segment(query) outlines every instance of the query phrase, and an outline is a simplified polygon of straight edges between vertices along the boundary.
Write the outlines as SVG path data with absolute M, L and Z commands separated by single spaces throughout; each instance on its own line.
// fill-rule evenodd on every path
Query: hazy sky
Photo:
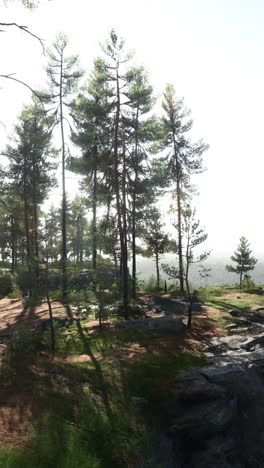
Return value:
M 215 254 L 231 254 L 236 246 L 241 235 L 247 236 L 255 253 L 259 255 L 264 253 L 263 232 L 263 189 L 264 167 L 263 149 L 264 69 L 264 2 L 260 0 L 192 0 L 96 0 L 40 0 L 39 8 L 30 13 L 14 1 L 8 8 L 0 6 L 1 22 L 15 22 L 26 25 L 49 45 L 58 31 L 65 31 L 70 39 L 70 52 L 79 54 L 82 67 L 89 72 L 93 58 L 99 53 L 98 43 L 104 41 L 112 27 L 116 28 L 120 35 L 124 37 L 128 49 L 134 49 L 136 63 L 145 65 L 157 96 L 161 95 L 167 82 L 173 83 L 179 97 L 184 97 L 186 105 L 191 108 L 194 124 L 192 133 L 194 138 L 202 138 L 211 146 L 204 159 L 207 171 L 193 179 L 197 184 L 200 195 L 195 201 L 199 216 L 209 235 L 207 248 L 212 248 Z M 28 82 L 33 87 L 43 85 L 43 66 L 45 62 L 40 45 L 28 35 L 9 27 L 6 32 L 1 33 L 1 57 L 0 74 L 16 72 L 18 78 Z M 0 83 L 0 120 L 6 125 L 6 129 L 0 124 L 1 150 L 23 103 L 27 103 L 31 94 L 18 85 L 2 79 Z

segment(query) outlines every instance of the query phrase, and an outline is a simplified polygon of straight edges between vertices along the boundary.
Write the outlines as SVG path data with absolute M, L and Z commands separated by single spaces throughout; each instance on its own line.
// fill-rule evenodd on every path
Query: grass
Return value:
M 238 318 L 231 316 L 228 312 L 229 310 L 234 309 L 245 312 L 255 306 L 263 306 L 264 304 L 263 290 L 261 286 L 257 286 L 254 288 L 241 290 L 236 287 L 234 287 L 227 285 L 229 286 L 212 286 L 199 290 L 199 297 L 206 305 L 218 310 L 221 312 L 219 318 L 211 318 L 210 320 L 216 323 L 219 327 L 225 328 L 226 326 L 239 320 L 239 316 Z M 235 299 L 226 299 L 226 296 L 231 294 L 235 294 Z
M 42 356 L 41 367 L 47 374 L 46 380 L 41 384 L 42 399 L 45 403 L 45 410 L 34 416 L 31 424 L 27 429 L 27 441 L 22 448 L 9 447 L 0 451 L 0 468 L 18 468 L 22 467 L 33 468 L 110 468 L 136 466 L 148 439 L 157 431 L 169 408 L 171 399 L 171 393 L 177 373 L 190 367 L 203 365 L 207 362 L 200 355 L 165 353 L 155 354 L 145 353 L 136 359 L 121 359 L 118 353 L 145 340 L 157 339 L 159 333 L 134 330 L 106 330 L 89 334 L 84 331 L 81 321 L 62 332 L 57 329 L 58 351 L 53 362 Z M 70 355 L 87 353 L 90 361 L 71 364 L 64 359 Z M 142 409 L 135 406 L 132 397 L 141 397 L 148 401 L 147 407 Z M 51 369 L 55 365 L 58 373 L 55 377 L 51 375 Z
M 30 425 L 27 429 L 27 440 L 23 447 L 11 447 L 0 450 L 0 468 L 50 468 L 104 468 L 129 467 L 134 468 L 138 466 L 146 444 L 159 430 L 160 426 L 169 414 L 173 390 L 177 377 L 177 373 L 192 367 L 205 365 L 206 361 L 201 355 L 188 353 L 161 352 L 153 347 L 143 346 L 151 340 L 158 341 L 161 333 L 128 329 L 107 329 L 91 332 L 85 325 L 87 317 L 64 329 L 56 328 L 57 349 L 54 361 L 50 362 L 47 356 L 38 357 L 37 364 L 47 376 L 38 383 L 41 387 L 41 397 L 45 409 L 35 414 Z M 220 311 L 219 318 L 212 317 L 197 319 L 202 327 L 213 322 L 222 327 L 239 320 L 226 312 L 231 309 L 245 311 L 254 305 L 263 305 L 263 297 L 259 289 L 239 291 L 235 288 L 223 286 L 206 288 L 201 291 L 201 297 L 206 304 Z M 70 356 L 88 354 L 89 360 L 74 363 L 66 359 Z M 140 409 L 133 401 L 133 397 L 141 397 L 147 401 L 146 407 Z M 135 358 L 128 357 L 131 350 L 135 350 L 140 344 L 142 353 L 138 353 Z M 224 299 L 230 293 L 241 295 L 241 299 Z M 54 365 L 58 371 L 54 376 L 51 371 Z M 49 340 L 46 331 L 46 347 Z

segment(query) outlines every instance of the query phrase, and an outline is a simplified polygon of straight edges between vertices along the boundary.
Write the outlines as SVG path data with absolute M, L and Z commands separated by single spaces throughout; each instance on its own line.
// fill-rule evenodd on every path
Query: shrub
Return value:
M 21 297 L 22 296 L 22 292 L 19 288 L 15 287 L 14 288 L 12 292 L 8 294 L 8 297 L 11 299 L 16 299 Z
M 39 339 L 37 335 L 30 329 L 26 325 L 21 325 L 15 329 L 13 333 L 9 342 L 8 348 L 8 352 L 11 354 L 21 353 L 28 354 L 35 352 L 39 345 Z
M 12 275 L 7 273 L 7 274 L 0 276 L 0 294 L 1 296 L 5 296 L 12 292 Z
M 145 282 L 145 291 L 148 292 L 152 292 L 156 291 L 157 287 L 157 283 L 154 275 L 152 274 Z

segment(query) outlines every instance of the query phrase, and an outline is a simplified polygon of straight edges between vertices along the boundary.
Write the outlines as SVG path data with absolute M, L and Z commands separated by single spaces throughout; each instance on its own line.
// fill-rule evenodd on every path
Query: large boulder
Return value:
M 176 389 L 172 405 L 174 416 L 171 420 L 169 432 L 174 442 L 177 454 L 180 448 L 181 459 L 177 458 L 177 466 L 184 468 L 187 467 L 204 468 L 211 467 L 232 468 L 236 467 L 259 468 L 263 467 L 264 453 L 264 429 L 263 425 L 264 415 L 264 359 L 260 360 L 255 356 L 251 363 L 256 365 L 248 366 L 246 360 L 238 363 L 219 359 L 211 366 L 191 370 L 178 376 L 176 380 Z
M 156 318 L 151 318 L 132 320 L 124 320 L 115 322 L 115 326 L 118 328 L 126 328 L 143 330 L 158 331 L 170 332 L 175 333 L 180 333 L 184 330 L 185 326 L 182 321 L 181 317 L 158 317 Z
M 156 306 L 158 306 L 160 309 L 169 314 L 183 314 L 187 312 L 189 307 L 188 303 L 185 302 L 181 300 L 179 300 L 175 298 L 165 298 L 157 296 L 153 296 L 150 301 L 151 305 Z

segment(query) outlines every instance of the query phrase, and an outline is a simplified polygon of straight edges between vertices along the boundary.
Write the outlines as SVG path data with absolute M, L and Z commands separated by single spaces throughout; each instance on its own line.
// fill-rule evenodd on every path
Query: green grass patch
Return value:
M 80 329 L 72 327 L 72 332 L 78 332 L 78 338 L 82 350 L 92 356 L 88 363 L 70 364 L 56 360 L 54 364 L 46 361 L 46 369 L 50 369 L 55 365 L 58 370 L 58 376 L 51 379 L 43 390 L 47 406 L 46 412 L 35 419 L 29 429 L 29 439 L 23 448 L 11 448 L 0 451 L 0 468 L 18 468 L 22 467 L 33 468 L 107 468 L 126 467 L 135 462 L 143 451 L 147 441 L 155 433 L 166 414 L 171 402 L 170 395 L 178 372 L 194 366 L 206 365 L 205 359 L 199 355 L 189 354 L 145 354 L 140 359 L 120 360 L 116 357 L 109 360 L 102 360 L 102 355 L 146 338 L 157 337 L 157 333 L 150 333 L 133 330 L 113 330 L 87 336 Z M 143 409 L 136 408 L 132 397 L 142 397 L 148 401 L 148 406 Z M 100 358 L 96 357 L 95 351 L 100 352 Z M 75 343 L 74 352 L 79 348 Z
M 56 342 L 57 354 L 61 356 L 80 354 L 98 353 L 105 354 L 121 348 L 129 347 L 132 343 L 137 343 L 144 339 L 150 339 L 159 338 L 160 332 L 128 329 L 99 330 L 89 334 L 88 328 L 83 327 L 83 325 L 80 321 L 80 325 L 72 325 L 66 329 L 56 329 Z

